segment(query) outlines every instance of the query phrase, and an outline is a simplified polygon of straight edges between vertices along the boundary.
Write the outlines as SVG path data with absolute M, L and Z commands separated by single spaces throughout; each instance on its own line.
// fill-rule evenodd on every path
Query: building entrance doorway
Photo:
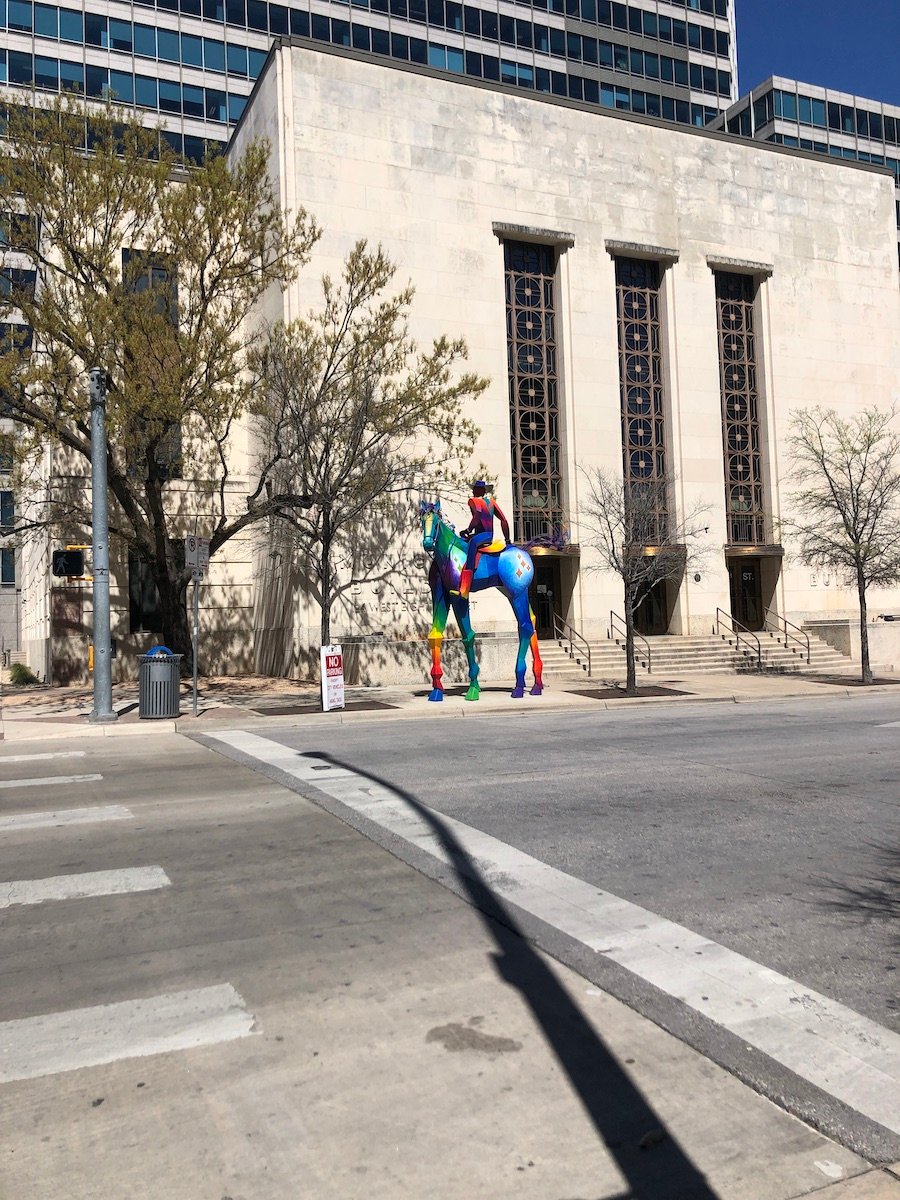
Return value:
M 762 583 L 759 559 L 740 558 L 729 562 L 731 614 L 734 619 L 750 631 L 761 631 L 765 625 L 765 614 L 762 599 Z
M 634 618 L 635 629 L 641 634 L 647 636 L 665 635 L 668 631 L 670 619 L 668 580 L 659 580 L 643 598 L 635 611 Z
M 541 556 L 534 559 L 535 576 L 530 595 L 539 639 L 554 637 L 554 613 L 562 613 L 561 602 L 561 579 L 560 564 L 557 558 Z

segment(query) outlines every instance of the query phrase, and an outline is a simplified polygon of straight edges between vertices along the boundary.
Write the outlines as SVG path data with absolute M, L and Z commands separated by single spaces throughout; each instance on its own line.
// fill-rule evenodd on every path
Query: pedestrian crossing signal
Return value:
M 54 551 L 52 555 L 52 575 L 59 577 L 84 577 L 84 555 L 83 550 L 67 549 Z

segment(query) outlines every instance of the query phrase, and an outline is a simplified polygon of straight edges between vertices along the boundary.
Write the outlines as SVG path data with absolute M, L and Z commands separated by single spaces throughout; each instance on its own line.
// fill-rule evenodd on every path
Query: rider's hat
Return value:
M 476 480 L 471 484 L 472 488 L 482 488 L 487 490 L 488 484 L 483 480 Z

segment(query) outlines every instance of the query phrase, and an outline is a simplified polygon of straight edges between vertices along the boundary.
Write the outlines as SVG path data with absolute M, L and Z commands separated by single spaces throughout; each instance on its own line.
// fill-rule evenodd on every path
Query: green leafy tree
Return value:
M 43 464 L 43 506 L 23 504 L 24 525 L 53 525 L 59 533 L 89 527 L 90 421 L 87 370 L 97 366 L 108 372 L 107 447 L 111 534 L 147 565 L 159 596 L 161 635 L 173 649 L 190 654 L 182 541 L 200 513 L 212 556 L 244 529 L 274 511 L 301 506 L 304 498 L 273 494 L 270 473 L 251 480 L 249 499 L 235 505 L 231 445 L 236 425 L 246 413 L 254 385 L 246 366 L 260 334 L 249 332 L 248 318 L 265 290 L 293 281 L 320 234 L 305 210 L 287 218 L 267 173 L 267 146 L 255 141 L 234 164 L 217 155 L 190 169 L 128 111 L 63 96 L 48 108 L 11 109 L 0 148 L 0 216 L 5 234 L 0 315 L 8 330 L 0 357 L 0 387 L 19 462 L 34 464 L 48 447 L 54 452 L 49 489 Z
M 372 250 L 361 240 L 348 255 L 339 281 L 323 277 L 323 305 L 301 319 L 275 327 L 253 355 L 254 370 L 261 382 L 257 414 L 261 440 L 261 473 L 275 472 L 279 492 L 309 496 L 308 509 L 287 508 L 277 514 L 292 535 L 317 590 L 321 608 L 321 644 L 330 643 L 332 606 L 348 582 L 336 570 L 337 556 L 354 565 L 354 580 L 360 582 L 362 572 L 377 570 L 377 561 L 359 553 L 357 546 L 377 540 L 386 528 L 396 528 L 397 500 L 417 486 L 424 489 L 460 482 L 480 431 L 465 414 L 465 406 L 483 393 L 489 381 L 469 372 L 458 374 L 455 368 L 468 356 L 464 341 L 439 337 L 428 350 L 421 350 L 409 334 L 408 316 L 414 293 L 410 286 L 391 293 L 396 268 L 381 247 Z
M 862 683 L 872 683 L 867 626 L 867 592 L 870 587 L 888 587 L 900 581 L 900 438 L 895 430 L 896 409 L 867 408 L 847 420 L 831 409 L 816 407 L 795 412 L 789 444 L 795 490 L 788 499 L 794 515 L 783 524 L 799 545 L 798 558 L 809 566 L 831 569 L 854 580 L 859 602 Z

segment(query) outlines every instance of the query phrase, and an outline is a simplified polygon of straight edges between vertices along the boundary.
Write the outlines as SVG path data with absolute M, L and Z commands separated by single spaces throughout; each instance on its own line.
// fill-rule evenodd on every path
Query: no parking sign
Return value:
M 345 703 L 344 698 L 344 684 L 342 647 L 338 645 L 322 646 L 320 652 L 322 705 L 323 711 L 343 708 Z

